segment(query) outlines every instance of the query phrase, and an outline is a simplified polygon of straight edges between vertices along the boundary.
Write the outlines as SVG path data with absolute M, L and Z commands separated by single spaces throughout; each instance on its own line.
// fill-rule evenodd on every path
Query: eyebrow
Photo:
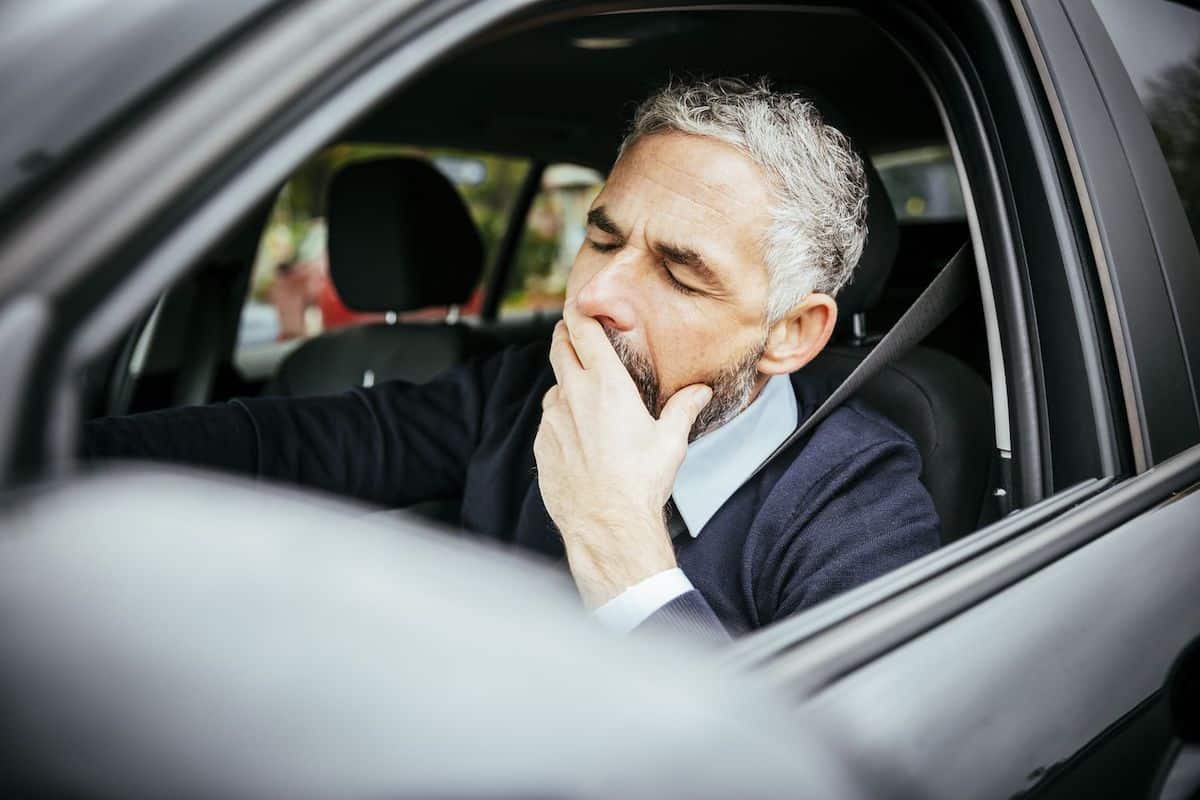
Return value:
M 604 206 L 600 206 L 590 210 L 587 215 L 587 223 L 596 227 L 603 232 L 622 239 L 626 238 L 624 234 L 613 220 L 609 216 Z

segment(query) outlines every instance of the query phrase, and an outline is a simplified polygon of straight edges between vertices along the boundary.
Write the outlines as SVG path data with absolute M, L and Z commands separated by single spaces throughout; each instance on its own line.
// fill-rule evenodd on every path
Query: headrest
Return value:
M 850 139 L 852 145 L 863 161 L 868 185 L 867 242 L 851 279 L 836 296 L 840 318 L 848 319 L 850 315 L 869 310 L 878 303 L 893 266 L 898 247 L 899 231 L 890 198 L 876 170 L 867 155 L 858 148 L 853 128 L 845 117 L 823 98 L 813 97 L 814 101 L 826 122 L 832 125 Z
M 840 316 L 847 318 L 853 314 L 869 310 L 878 303 L 893 266 L 898 247 L 899 231 L 893 207 L 881 180 L 873 165 L 863 156 L 868 182 L 867 242 L 851 279 L 836 296 Z
M 336 173 L 329 187 L 327 209 L 330 276 L 343 302 L 353 310 L 367 312 L 405 311 L 427 307 L 465 303 L 480 279 L 483 267 L 483 245 L 480 234 L 456 188 L 433 165 L 419 158 L 397 157 L 353 163 Z

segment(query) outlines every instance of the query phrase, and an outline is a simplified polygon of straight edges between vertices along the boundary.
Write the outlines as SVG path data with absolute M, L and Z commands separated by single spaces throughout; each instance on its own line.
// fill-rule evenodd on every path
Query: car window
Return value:
M 482 236 L 487 265 L 506 226 L 513 202 L 529 167 L 526 159 L 434 148 L 348 144 L 341 144 L 322 151 L 298 170 L 279 193 L 260 242 L 247 299 L 241 315 L 235 360 L 252 359 L 251 351 L 283 342 L 298 342 L 329 329 L 383 320 L 386 315 L 358 312 L 344 305 L 329 277 L 324 201 L 328 181 L 340 168 L 357 161 L 386 156 L 413 155 L 427 158 L 458 188 Z M 464 317 L 479 314 L 486 273 L 469 301 L 459 311 Z M 400 314 L 400 319 L 444 314 L 446 309 L 425 309 Z
M 514 320 L 542 313 L 555 313 L 561 310 L 564 302 L 567 276 L 585 236 L 585 219 L 588 208 L 603 186 L 604 176 L 590 168 L 567 164 L 555 164 L 546 168 L 541 179 L 541 188 L 530 209 L 522 237 L 500 305 L 499 315 L 501 319 Z
M 1194 237 L 1200 230 L 1200 11 L 1166 0 L 1092 0 L 1105 26 L 1145 108 L 1187 214 Z
M 913 220 L 944 221 L 965 219 L 965 207 L 958 178 L 950 149 L 945 146 L 932 146 L 873 155 L 871 159 L 891 200 L 897 221 Z

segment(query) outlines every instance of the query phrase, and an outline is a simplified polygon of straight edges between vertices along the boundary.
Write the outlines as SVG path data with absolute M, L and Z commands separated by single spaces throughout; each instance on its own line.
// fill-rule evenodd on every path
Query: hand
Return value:
M 636 386 L 616 354 L 600 323 L 568 304 L 554 333 L 549 357 L 558 383 L 543 397 L 543 415 L 534 445 L 541 495 L 549 513 L 562 535 L 571 571 L 587 607 L 597 607 L 639 581 L 677 565 L 663 518 L 663 511 L 686 451 L 689 432 L 696 417 L 711 398 L 711 388 L 699 383 L 684 388 L 672 395 L 657 420 L 647 412 Z

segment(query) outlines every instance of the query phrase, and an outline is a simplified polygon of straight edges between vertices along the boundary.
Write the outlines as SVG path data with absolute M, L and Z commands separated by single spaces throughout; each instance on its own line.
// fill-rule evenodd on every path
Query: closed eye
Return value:
M 704 293 L 678 280 L 669 267 L 667 260 L 663 259 L 658 262 L 662 272 L 671 288 L 685 295 L 694 296 Z M 597 242 L 591 239 L 586 239 L 587 245 L 596 251 L 604 253 L 612 252 L 622 247 L 622 243 L 607 243 Z
M 669 267 L 667 261 L 664 260 L 659 262 L 662 270 L 672 288 L 683 294 L 693 296 L 702 294 L 702 292 L 678 280 Z

